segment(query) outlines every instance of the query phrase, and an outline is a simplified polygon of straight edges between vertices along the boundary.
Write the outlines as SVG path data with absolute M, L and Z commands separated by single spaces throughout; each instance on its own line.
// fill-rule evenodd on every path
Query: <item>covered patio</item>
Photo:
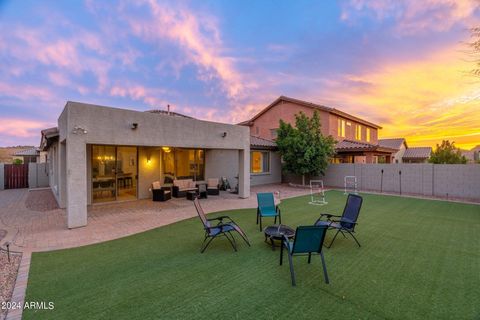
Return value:
M 49 189 L 30 191 L 26 189 L 3 190 L 0 196 L 1 202 L 8 204 L 0 209 L 0 230 L 6 230 L 6 235 L 1 243 L 10 242 L 12 250 L 26 252 L 47 251 L 81 246 L 120 238 L 173 223 L 196 216 L 196 212 L 192 202 L 183 198 L 175 199 L 165 202 L 154 202 L 150 199 L 90 205 L 88 207 L 88 224 L 85 228 L 65 229 L 66 211 L 55 205 L 55 201 Z M 202 199 L 202 205 L 206 212 L 257 207 L 256 192 L 280 192 L 281 199 L 307 194 L 309 190 L 290 187 L 284 184 L 272 184 L 252 187 L 249 198 L 243 199 L 234 194 L 222 191 L 219 196 L 211 196 L 207 199 Z M 252 216 L 252 222 L 256 219 Z

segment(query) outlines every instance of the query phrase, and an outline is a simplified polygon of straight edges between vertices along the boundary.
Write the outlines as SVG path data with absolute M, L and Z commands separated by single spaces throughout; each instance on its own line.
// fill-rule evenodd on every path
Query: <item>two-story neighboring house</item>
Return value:
M 276 139 L 277 131 L 280 119 L 290 124 L 294 125 L 295 121 L 295 115 L 302 112 L 311 117 L 316 109 L 319 113 L 320 117 L 322 134 L 326 135 L 330 135 L 338 142 L 336 146 L 336 155 L 333 162 L 340 163 L 378 163 L 378 157 L 385 157 L 387 162 L 391 162 L 390 158 L 396 150 L 378 145 L 378 130 L 382 128 L 378 125 L 333 108 L 300 100 L 281 96 L 249 120 L 239 124 L 250 127 L 250 134 L 255 137 L 272 140 Z

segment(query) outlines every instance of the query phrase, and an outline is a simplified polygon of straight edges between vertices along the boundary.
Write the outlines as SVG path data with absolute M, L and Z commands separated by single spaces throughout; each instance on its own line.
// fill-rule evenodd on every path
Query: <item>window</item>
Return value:
M 276 139 L 278 135 L 277 130 L 279 129 L 274 128 L 276 129 L 270 129 L 271 138 L 274 139 Z
M 356 125 L 355 139 L 357 140 L 361 140 L 362 138 L 362 126 L 360 125 Z
M 251 173 L 268 173 L 269 171 L 269 152 L 257 151 L 252 151 L 251 154 Z
M 366 141 L 369 142 L 370 142 L 371 138 L 370 132 L 370 128 L 366 128 Z
M 337 132 L 339 137 L 345 137 L 345 120 L 338 118 L 338 125 Z

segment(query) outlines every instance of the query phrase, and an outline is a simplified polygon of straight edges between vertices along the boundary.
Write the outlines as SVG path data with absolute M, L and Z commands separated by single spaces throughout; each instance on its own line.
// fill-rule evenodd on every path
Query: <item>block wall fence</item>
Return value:
M 311 179 L 322 179 L 326 187 L 344 189 L 344 176 L 356 176 L 359 191 L 367 191 L 391 193 L 395 194 L 414 195 L 447 199 L 480 202 L 480 164 L 461 164 L 457 165 L 449 164 L 330 164 L 326 171 L 325 176 L 311 177 L 306 177 L 306 184 Z M 284 174 L 284 182 L 301 183 L 301 177 L 289 174 Z

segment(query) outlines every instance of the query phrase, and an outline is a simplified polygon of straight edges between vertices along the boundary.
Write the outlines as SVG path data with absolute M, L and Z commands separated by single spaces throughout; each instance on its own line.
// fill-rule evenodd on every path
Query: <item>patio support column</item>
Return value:
M 239 150 L 239 174 L 238 178 L 239 188 L 239 198 L 248 198 L 250 195 L 250 152 L 249 147 L 245 149 Z
M 86 145 L 84 141 L 82 141 L 76 137 L 71 136 L 71 138 L 67 140 L 66 147 L 66 172 L 67 179 L 66 183 L 67 203 L 67 225 L 69 229 L 85 226 L 87 225 L 87 170 Z

